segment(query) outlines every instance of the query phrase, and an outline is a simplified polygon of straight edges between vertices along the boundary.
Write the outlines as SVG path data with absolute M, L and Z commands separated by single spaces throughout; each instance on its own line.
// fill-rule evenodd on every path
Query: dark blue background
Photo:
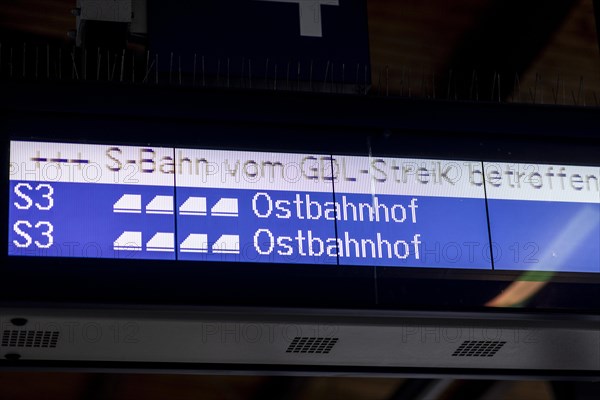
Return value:
M 600 272 L 600 204 L 560 202 L 488 199 L 492 240 L 496 245 L 494 251 L 495 269 L 508 270 L 532 270 L 582 272 Z M 551 248 L 552 244 L 565 230 L 573 218 L 583 211 L 590 217 L 585 222 L 590 223 L 593 227 L 583 239 L 575 241 L 570 236 L 565 243 L 559 243 L 557 247 Z M 574 246 L 571 252 L 565 252 L 568 246 Z
M 377 232 L 381 232 L 382 238 L 391 242 L 400 239 L 406 241 L 410 247 L 411 255 L 405 259 L 391 258 L 340 258 L 341 265 L 401 266 L 451 268 L 461 268 L 492 269 L 484 199 L 415 196 L 377 195 L 380 204 L 386 204 L 389 208 L 394 204 L 402 204 L 406 210 L 406 221 L 401 223 L 338 221 L 338 233 L 341 237 L 346 230 L 354 238 L 369 238 L 375 241 Z M 336 200 L 341 203 L 343 194 L 356 205 L 360 202 L 372 204 L 372 195 L 363 195 L 336 193 Z M 410 242 L 416 234 L 421 234 L 420 259 L 416 261 L 413 252 L 413 246 Z M 417 223 L 413 224 L 411 218 L 411 209 L 407 207 L 413 197 L 418 199 L 416 212 Z

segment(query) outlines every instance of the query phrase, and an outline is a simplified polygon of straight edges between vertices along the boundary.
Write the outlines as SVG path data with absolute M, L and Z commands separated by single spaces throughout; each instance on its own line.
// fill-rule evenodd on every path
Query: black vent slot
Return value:
M 452 355 L 454 357 L 491 357 L 495 355 L 506 343 L 505 341 L 464 341 Z
M 21 330 L 3 330 L 0 342 L 1 347 L 33 348 L 56 348 L 60 334 L 60 332 L 56 331 Z
M 332 349 L 334 345 L 338 342 L 339 338 L 310 337 L 295 337 L 288 347 L 285 353 L 296 353 L 319 354 L 328 354 Z

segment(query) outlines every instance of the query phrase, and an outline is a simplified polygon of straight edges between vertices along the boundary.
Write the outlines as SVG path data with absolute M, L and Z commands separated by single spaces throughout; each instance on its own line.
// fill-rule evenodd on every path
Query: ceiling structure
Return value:
M 373 77 L 374 86 L 385 80 L 386 68 L 389 67 L 389 85 L 392 92 L 421 97 L 433 96 L 432 86 L 435 78 L 437 90 L 436 97 L 468 100 L 475 99 L 478 85 L 479 100 L 498 100 L 497 85 L 493 95 L 494 73 L 501 83 L 500 96 L 502 100 L 543 103 L 573 104 L 573 93 L 580 104 L 596 104 L 594 100 L 600 87 L 599 52 L 592 0 L 565 1 L 550 4 L 542 1 L 483 1 L 479 0 L 441 1 L 410 1 L 370 0 L 368 4 Z
M 600 88 L 599 51 L 594 12 L 593 0 L 568 0 L 559 2 L 504 0 L 432 0 L 425 2 L 414 0 L 367 0 L 370 36 L 372 94 L 387 93 L 404 96 L 461 100 L 498 101 L 515 101 L 532 103 L 582 105 L 596 105 L 600 100 Z M 67 32 L 75 28 L 75 19 L 70 13 L 74 0 L 14 0 L 2 5 L 0 12 L 0 40 L 16 43 L 22 41 L 68 43 Z
M 592 0 L 570 0 L 561 2 L 500 0 L 402 0 L 368 0 L 371 58 L 372 94 L 385 93 L 406 96 L 457 100 L 512 101 L 542 104 L 560 104 L 597 107 L 600 100 L 600 71 L 598 38 Z M 542 381 L 522 382 L 419 380 L 412 379 L 244 377 L 222 376 L 56 373 L 16 373 L 0 372 L 0 398 L 13 399 L 131 399 L 135 398 L 220 399 L 331 399 L 410 399 L 429 392 L 434 398 L 449 400 L 465 398 L 496 399 L 553 399 L 551 384 Z M 69 14 L 75 0 L 10 0 L 0 7 L 0 43 L 32 41 L 42 43 L 67 44 L 67 31 L 74 28 L 74 17 Z

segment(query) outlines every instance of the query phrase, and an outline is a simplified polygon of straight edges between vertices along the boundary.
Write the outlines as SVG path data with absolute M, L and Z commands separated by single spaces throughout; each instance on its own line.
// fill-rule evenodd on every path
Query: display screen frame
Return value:
M 169 110 L 154 114 L 151 109 L 119 110 L 116 104 L 93 110 L 88 103 L 86 111 L 74 106 L 57 105 L 55 110 L 26 109 L 5 109 L 2 113 L 3 148 L 8 161 L 10 140 L 161 146 L 227 150 L 382 156 L 495 162 L 544 163 L 589 166 L 598 166 L 598 139 L 584 129 L 575 142 L 567 135 L 568 125 L 549 134 L 541 132 L 547 115 L 563 111 L 547 107 L 543 110 L 516 107 L 511 105 L 444 104 L 423 102 L 412 103 L 401 114 L 409 119 L 400 124 L 392 112 L 366 117 L 381 106 L 382 99 L 367 101 L 359 96 L 355 99 L 370 124 L 353 124 L 342 119 L 314 118 L 304 121 L 297 114 L 288 114 L 299 103 L 298 94 L 287 94 L 279 105 L 277 97 L 262 94 L 258 97 L 273 108 L 252 114 L 246 109 L 231 108 L 231 116 L 214 118 Z M 514 305 L 522 312 L 598 313 L 600 309 L 600 274 L 563 272 L 524 276 L 523 272 L 362 266 L 326 267 L 310 265 L 279 265 L 236 263 L 208 263 L 193 265 L 147 260 L 135 263 L 125 260 L 11 257 L 4 247 L 0 269 L 6 288 L 0 296 L 0 301 L 77 303 L 223 305 L 253 306 L 478 311 L 507 310 L 489 306 L 489 301 L 517 280 L 546 281 L 541 291 L 523 304 Z M 432 108 L 443 115 L 419 128 L 414 109 L 426 114 Z M 480 106 L 485 111 L 472 120 L 463 120 L 452 114 L 458 108 L 467 115 Z M 501 115 L 516 118 L 511 132 L 494 124 Z M 229 93 L 233 103 L 248 105 L 252 98 L 248 93 Z M 209 102 L 212 95 L 222 100 L 223 94 L 207 92 L 200 103 Z M 2 190 L 8 194 L 8 170 L 3 173 Z M 403 101 L 386 101 L 385 107 L 408 105 Z M 323 101 L 316 96 L 302 94 L 300 100 Z M 142 98 L 144 94 L 127 92 L 129 100 Z M 2 218 L 6 225 L 9 210 L 6 205 Z M 319 103 L 307 108 L 316 112 Z M 543 125 L 528 129 L 535 121 Z M 7 244 L 7 229 L 1 233 Z M 336 114 L 343 103 L 332 109 Z

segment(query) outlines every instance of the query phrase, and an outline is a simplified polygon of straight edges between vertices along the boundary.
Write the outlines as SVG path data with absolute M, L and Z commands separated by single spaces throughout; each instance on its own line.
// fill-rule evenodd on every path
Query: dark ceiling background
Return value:
M 599 51 L 594 13 L 593 0 L 563 0 L 556 2 L 537 0 L 428 0 L 367 0 L 370 34 L 372 93 L 380 93 L 384 91 L 404 96 L 449 98 L 454 99 L 508 101 L 586 105 L 597 105 L 600 97 Z M 0 40 L 6 42 L 68 43 L 66 32 L 75 28 L 75 18 L 69 14 L 75 0 L 10 0 L 3 2 L 0 12 Z

